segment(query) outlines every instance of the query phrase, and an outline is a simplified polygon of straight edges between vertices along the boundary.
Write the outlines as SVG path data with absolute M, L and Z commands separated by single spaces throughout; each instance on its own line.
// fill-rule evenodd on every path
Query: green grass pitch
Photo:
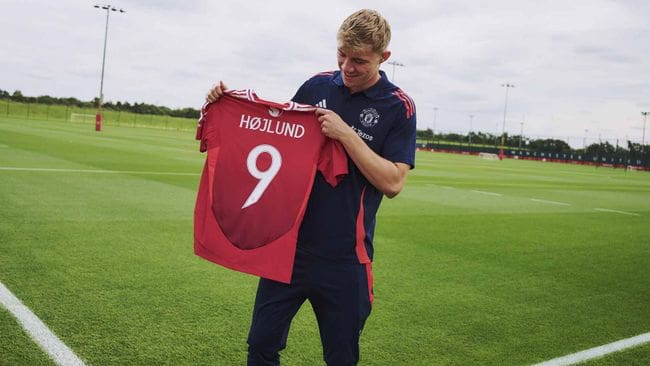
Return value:
M 477 157 L 421 152 L 403 192 L 393 200 L 385 199 L 378 215 L 375 249 L 375 304 L 361 339 L 361 365 L 527 365 L 650 332 L 650 173 L 515 160 L 489 161 Z M 192 132 L 109 126 L 98 134 L 92 125 L 0 117 L 0 280 L 60 337 L 59 338 L 90 365 L 245 365 L 246 341 L 257 278 L 224 269 L 192 255 L 192 214 L 203 158 Z M 0 307 L 0 365 L 54 365 L 4 308 Z M 317 326 L 310 308 L 306 303 L 294 321 L 283 358 L 284 365 L 323 365 Z M 650 365 L 649 344 L 585 363 L 589 365 Z

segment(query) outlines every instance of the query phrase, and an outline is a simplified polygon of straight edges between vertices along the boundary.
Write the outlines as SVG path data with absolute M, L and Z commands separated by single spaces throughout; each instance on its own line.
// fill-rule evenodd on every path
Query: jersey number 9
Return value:
M 255 178 L 259 180 L 257 184 L 244 203 L 241 209 L 243 209 L 256 203 L 261 197 L 279 171 L 282 164 L 282 158 L 279 151 L 273 146 L 266 144 L 262 144 L 253 148 L 248 155 L 247 160 L 247 168 L 249 173 Z M 264 171 L 260 171 L 257 166 L 257 162 L 261 153 L 266 153 L 270 155 L 271 159 L 271 163 L 268 169 Z

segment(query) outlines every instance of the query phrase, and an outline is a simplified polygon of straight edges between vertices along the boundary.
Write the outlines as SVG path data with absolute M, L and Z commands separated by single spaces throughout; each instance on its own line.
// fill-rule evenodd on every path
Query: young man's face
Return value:
M 380 64 L 390 56 L 390 52 L 386 51 L 381 54 L 374 52 L 370 46 L 365 46 L 360 49 L 354 49 L 345 46 L 339 43 L 337 58 L 338 60 L 338 65 L 342 75 L 344 85 L 349 88 L 351 93 L 363 91 L 374 85 L 380 79 L 379 70 Z

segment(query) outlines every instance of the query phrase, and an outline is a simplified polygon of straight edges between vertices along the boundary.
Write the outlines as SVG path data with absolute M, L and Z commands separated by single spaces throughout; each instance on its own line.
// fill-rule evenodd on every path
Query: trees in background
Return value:
M 570 153 L 574 151 L 565 141 L 557 139 L 537 139 L 535 140 L 531 140 L 527 145 L 528 149 L 534 150 L 551 152 L 556 153 Z
M 199 110 L 191 108 L 170 109 L 164 106 L 160 106 L 144 103 L 137 103 L 131 104 L 128 102 L 113 102 L 109 101 L 104 103 L 103 108 L 108 110 L 128 112 L 142 114 L 165 115 L 175 117 L 194 118 L 198 118 L 200 114 Z M 45 95 L 43 96 L 32 97 L 24 96 L 20 90 L 16 90 L 11 94 L 7 91 L 0 89 L 0 99 L 6 99 L 22 103 L 34 103 L 50 105 L 61 105 L 72 106 L 82 108 L 93 108 L 97 106 L 98 98 L 95 98 L 91 101 L 82 101 L 76 98 L 71 97 L 65 98 L 58 98 Z
M 506 133 L 503 137 L 504 147 L 509 148 L 558 153 L 577 153 L 602 156 L 614 156 L 621 157 L 625 156 L 646 157 L 650 154 L 650 145 L 642 145 L 638 143 L 627 142 L 627 148 L 617 145 L 615 146 L 606 141 L 592 144 L 583 149 L 572 149 L 567 142 L 559 139 L 532 139 L 518 135 L 510 135 Z M 435 133 L 430 128 L 425 130 L 417 130 L 416 135 L 417 139 L 428 142 L 443 142 L 461 145 L 470 144 L 474 146 L 479 145 L 496 147 L 501 145 L 502 135 L 473 131 L 468 134 L 450 133 Z M 115 102 L 109 101 L 103 104 L 105 110 L 121 111 L 140 114 L 159 115 L 166 115 L 174 117 L 192 118 L 196 119 L 201 114 L 199 110 L 192 108 L 184 108 L 176 109 L 144 103 Z M 15 90 L 13 93 L 0 89 L 0 98 L 22 103 L 35 103 L 49 105 L 63 105 L 84 108 L 93 108 L 97 106 L 98 98 L 95 98 L 91 101 L 82 101 L 74 97 L 60 98 L 45 95 L 36 97 L 24 96 L 20 90 Z
M 613 145 L 606 141 L 592 144 L 584 148 L 578 149 L 574 149 L 564 140 L 550 138 L 538 139 L 531 139 L 524 136 L 516 135 L 511 136 L 506 133 L 503 138 L 504 144 L 504 148 L 529 150 L 532 151 L 541 151 L 549 153 L 586 154 L 592 156 L 631 157 L 640 157 L 644 159 L 650 158 L 650 145 L 642 145 L 638 143 L 627 142 L 627 150 L 624 146 L 618 145 Z M 417 138 L 427 143 L 440 144 L 449 144 L 468 147 L 470 142 L 470 134 L 465 135 L 454 133 L 436 133 L 434 137 L 432 130 L 417 130 Z M 482 146 L 497 148 L 501 146 L 501 135 L 471 131 L 471 143 L 473 147 Z

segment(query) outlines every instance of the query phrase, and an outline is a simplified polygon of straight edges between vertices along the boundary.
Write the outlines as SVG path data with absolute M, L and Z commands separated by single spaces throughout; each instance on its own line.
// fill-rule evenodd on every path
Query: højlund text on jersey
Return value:
M 272 134 L 281 135 L 298 139 L 303 137 L 305 133 L 305 128 L 301 124 L 282 121 L 242 114 L 239 126 L 241 128 Z
M 305 132 L 304 126 L 297 123 L 286 122 L 260 117 L 255 117 L 243 114 L 241 116 L 239 127 L 251 130 L 273 134 L 282 135 L 298 139 L 303 137 Z M 353 126 L 350 127 L 362 138 L 368 141 L 372 141 L 374 137 Z

